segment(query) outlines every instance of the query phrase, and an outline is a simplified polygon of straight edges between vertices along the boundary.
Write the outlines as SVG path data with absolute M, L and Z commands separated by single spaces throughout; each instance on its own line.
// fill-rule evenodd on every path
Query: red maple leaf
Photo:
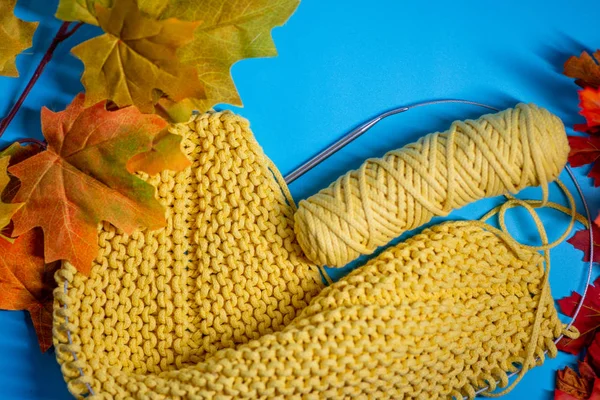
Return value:
M 590 345 L 600 327 L 600 277 L 594 283 L 588 286 L 587 294 L 582 307 L 573 325 L 579 330 L 580 334 L 579 338 L 575 339 L 564 337 L 557 344 L 558 349 L 575 355 L 579 354 L 582 349 Z M 567 316 L 572 317 L 582 297 L 579 293 L 574 292 L 569 296 L 557 301 L 561 312 Z
M 599 135 L 600 133 L 600 125 L 592 127 L 588 127 L 587 123 L 583 123 L 579 124 L 575 124 L 573 127 L 574 131 L 585 133 L 592 135 Z
M 589 260 L 590 246 L 589 233 L 589 229 L 578 230 L 570 239 L 566 240 L 576 248 L 584 252 L 583 261 L 588 262 Z M 594 253 L 593 262 L 600 262 L 600 228 L 594 224 L 592 233 L 594 238 Z
M 579 91 L 579 95 L 580 103 L 579 105 L 581 109 L 580 114 L 586 118 L 587 127 L 592 128 L 600 126 L 600 88 L 595 88 L 588 87 Z
M 568 367 L 558 371 L 556 377 L 556 388 L 554 394 L 554 400 L 600 400 L 600 380 L 599 376 L 600 364 L 600 333 L 596 333 L 588 349 L 584 360 L 578 362 L 578 372 Z
M 590 177 L 594 179 L 594 186 L 600 186 L 600 164 L 595 162 L 600 156 L 600 137 L 596 136 L 585 137 L 575 136 L 568 136 L 568 138 L 570 149 L 568 160 L 572 167 L 577 167 L 592 163 L 594 163 L 588 175 Z

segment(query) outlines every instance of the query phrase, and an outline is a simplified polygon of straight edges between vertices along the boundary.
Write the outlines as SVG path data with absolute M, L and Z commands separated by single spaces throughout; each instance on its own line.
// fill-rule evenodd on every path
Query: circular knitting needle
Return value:
M 498 108 L 484 104 L 472 101 L 459 99 L 442 99 L 417 103 L 406 106 L 397 107 L 380 114 L 368 121 L 360 125 L 351 131 L 284 177 L 285 183 L 290 184 L 356 139 L 366 132 L 383 119 L 393 115 L 402 113 L 414 108 L 428 105 L 450 103 L 457 103 L 477 106 L 498 112 Z M 587 295 L 589 285 L 591 281 L 594 255 L 594 240 L 591 215 L 588 204 L 581 188 L 571 168 L 567 165 L 565 168 L 575 186 L 583 204 L 586 216 L 588 222 L 589 232 L 590 249 L 588 253 L 589 259 L 584 290 L 580 300 L 570 321 L 566 326 L 567 329 L 572 326 L 582 308 Z M 509 379 L 518 374 L 521 368 L 520 368 L 508 375 Z M 477 390 L 476 394 L 480 394 L 488 390 L 489 386 Z M 561 335 L 553 342 L 558 343 L 565 335 Z M 465 396 L 464 399 L 469 398 Z
M 379 122 L 387 117 L 405 112 L 411 109 L 423 106 L 436 104 L 453 103 L 469 104 L 482 107 L 494 111 L 500 111 L 497 108 L 473 101 L 458 99 L 443 99 L 439 100 L 427 101 L 405 106 L 397 107 L 382 113 L 370 120 L 360 125 L 348 133 L 328 147 L 304 163 L 299 167 L 284 177 L 285 182 L 289 185 L 297 179 L 318 165 L 356 139 L 366 132 Z

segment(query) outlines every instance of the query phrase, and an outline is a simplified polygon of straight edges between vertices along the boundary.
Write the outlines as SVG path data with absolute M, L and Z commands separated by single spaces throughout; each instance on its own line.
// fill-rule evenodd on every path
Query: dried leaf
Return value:
M 588 286 L 588 291 L 583 305 L 573 325 L 579 330 L 580 334 L 579 338 L 575 339 L 564 337 L 557 343 L 557 348 L 562 351 L 577 355 L 580 351 L 591 343 L 600 325 L 600 277 L 592 284 Z M 570 317 L 574 315 L 575 310 L 581 299 L 581 294 L 574 292 L 569 296 L 564 298 L 557 301 L 557 302 L 562 313 Z
M 26 310 L 30 313 L 38 338 L 40 348 L 44 353 L 52 344 L 52 307 L 53 299 L 52 292 L 55 286 L 54 273 L 60 264 L 45 265 L 43 255 L 43 239 L 41 233 L 35 229 L 22 235 L 12 244 L 0 238 L 0 309 L 7 310 Z
M 185 22 L 172 19 L 157 21 L 143 16 L 137 7 L 136 0 L 121 0 L 108 9 L 96 4 L 97 21 L 105 34 L 87 41 L 75 47 L 72 51 L 84 63 L 85 69 L 82 80 L 86 90 L 86 106 L 108 98 L 120 107 L 134 105 L 145 113 L 153 113 L 155 104 L 161 95 L 165 95 L 174 101 L 179 101 L 189 98 L 203 98 L 205 92 L 194 68 L 181 62 L 176 54 L 177 49 L 192 40 L 194 30 L 200 22 Z
M 129 234 L 137 228 L 157 229 L 165 224 L 164 210 L 155 197 L 155 188 L 129 172 L 126 167 L 127 162 L 135 155 L 151 150 L 154 139 L 166 127 L 166 122 L 157 116 L 141 114 L 134 106 L 110 112 L 105 109 L 105 101 L 88 108 L 84 107 L 84 97 L 80 94 L 64 112 L 53 113 L 47 109 L 42 109 L 42 130 L 48 142 L 48 149 L 9 168 L 9 172 L 21 180 L 21 186 L 13 201 L 26 203 L 13 215 L 14 235 L 18 236 L 36 227 L 41 227 L 44 233 L 45 259 L 47 263 L 58 260 L 68 260 L 81 272 L 88 273 L 97 252 L 97 226 L 102 221 L 107 221 Z
M 24 50 L 32 47 L 32 37 L 38 25 L 38 22 L 26 22 L 15 17 L 14 10 L 17 0 L 2 0 L 0 3 L 0 25 L 3 29 L 0 29 L 0 75 L 15 77 L 19 76 L 15 63 L 16 56 Z
M 594 59 L 585 51 L 582 52 L 580 57 L 572 56 L 565 62 L 564 69 L 564 75 L 577 79 L 576 82 L 579 86 L 585 87 L 590 86 L 596 88 L 600 86 L 600 65 L 598 65 L 598 60 L 600 60 L 600 49 L 594 53 Z
M 111 8 L 113 5 L 113 0 L 59 0 L 58 8 L 55 16 L 65 21 L 80 21 L 98 26 L 96 11 L 96 4 L 106 8 Z M 155 16 L 155 20 L 160 15 L 172 0 L 137 0 L 137 4 L 140 10 L 145 14 L 149 16 Z
M 580 113 L 582 115 L 586 118 L 588 128 L 596 127 L 600 126 L 600 88 L 596 89 L 589 87 L 579 91 L 580 105 L 581 110 Z
M 568 160 L 572 167 L 577 167 L 592 163 L 594 163 L 588 175 L 590 177 L 594 179 L 594 186 L 600 186 L 600 164 L 595 162 L 600 156 L 600 136 L 594 136 L 585 137 L 575 136 L 568 136 L 568 138 L 570 149 Z
M 569 160 L 570 164 L 574 167 L 578 167 L 586 164 L 593 163 L 600 155 L 600 138 L 594 137 L 572 136 L 568 137 L 570 147 Z
M 556 390 L 568 395 L 572 396 L 572 398 L 585 400 L 590 396 L 594 384 L 594 380 L 589 380 L 582 377 L 572 369 L 568 367 L 557 372 L 556 381 Z M 570 398 L 568 397 L 556 397 L 556 393 L 554 398 Z

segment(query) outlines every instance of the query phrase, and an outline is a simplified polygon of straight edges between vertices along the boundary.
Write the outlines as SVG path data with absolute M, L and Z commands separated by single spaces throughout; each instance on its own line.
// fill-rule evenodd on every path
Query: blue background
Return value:
M 438 0 L 405 2 L 389 0 L 367 2 L 355 0 L 331 1 L 305 0 L 285 27 L 273 31 L 280 57 L 241 61 L 231 71 L 246 107 L 235 110 L 250 120 L 258 140 L 284 175 L 362 121 L 391 107 L 424 100 L 453 97 L 479 101 L 503 108 L 515 105 L 518 101 L 535 102 L 560 116 L 568 127 L 583 120 L 578 114 L 576 87 L 570 79 L 561 75 L 563 62 L 571 55 L 600 47 L 600 1 L 555 0 L 449 1 Z M 444 105 L 423 108 L 390 118 L 290 186 L 296 200 L 309 196 L 349 169 L 358 167 L 364 159 L 404 145 L 431 131 L 446 129 L 453 120 L 480 116 L 485 110 L 463 105 Z M 34 330 L 26 313 L 2 311 L 0 315 L 0 399 L 70 399 L 52 351 L 40 355 Z M 87 26 L 58 48 L 55 56 L 2 141 L 31 136 L 41 138 L 39 108 L 46 106 L 55 111 L 62 110 L 82 88 L 79 80 L 83 65 L 68 52 L 72 46 L 99 33 L 95 28 Z M 33 48 L 17 58 L 21 79 L 1 78 L 0 114 L 6 114 L 33 72 L 60 24 L 53 16 L 58 0 L 19 0 L 17 15 L 26 20 L 42 22 L 35 35 Z M 585 265 L 580 261 L 583 254 L 564 242 L 552 252 L 551 285 L 555 299 L 565 296 L 572 290 L 582 291 Z M 562 354 L 530 372 L 506 399 L 551 399 L 556 369 L 575 363 L 575 358 Z M 531 243 L 536 242 L 532 224 L 517 211 L 512 214 L 511 225 L 518 239 Z M 501 200 L 493 199 L 479 202 L 452 213 L 450 218 L 476 218 Z M 577 169 L 577 175 L 595 214 L 600 204 L 600 189 L 593 189 L 585 167 Z M 558 237 L 566 225 L 566 219 L 554 212 L 542 213 L 551 236 Z M 539 197 L 539 190 L 525 191 L 523 197 Z M 564 199 L 555 193 L 555 199 L 564 203 Z

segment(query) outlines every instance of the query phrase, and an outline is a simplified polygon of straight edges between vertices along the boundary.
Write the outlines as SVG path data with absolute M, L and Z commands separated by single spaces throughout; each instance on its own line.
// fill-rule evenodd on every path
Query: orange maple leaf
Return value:
M 588 399 L 591 394 L 594 387 L 594 379 L 587 379 L 581 376 L 574 370 L 568 367 L 567 367 L 562 370 L 557 371 L 556 381 L 555 400 L 568 399 Z
M 154 141 L 166 127 L 167 123 L 156 115 L 144 115 L 133 106 L 115 111 L 107 111 L 105 100 L 86 109 L 84 95 L 79 95 L 65 111 L 55 113 L 43 108 L 42 113 L 42 130 L 48 143 L 48 149 L 9 168 L 9 172 L 21 180 L 21 187 L 12 201 L 25 203 L 13 216 L 14 229 L 12 235 L 19 236 L 36 227 L 41 227 L 44 234 L 44 255 L 47 263 L 59 260 L 68 260 L 82 273 L 87 274 L 97 253 L 97 227 L 100 222 L 107 221 L 129 234 L 138 228 L 157 229 L 165 225 L 164 209 L 155 197 L 155 187 L 127 171 L 127 163 L 132 157 L 152 150 Z
M 52 308 L 53 298 L 52 291 L 56 285 L 53 276 L 59 265 L 55 263 L 48 265 L 44 264 L 43 249 L 43 239 L 41 233 L 36 230 L 32 230 L 19 237 L 12 244 L 5 240 L 0 238 L 0 309 L 7 310 L 27 310 L 30 314 L 37 334 L 40 347 L 44 352 L 52 346 Z
M 595 89 L 590 87 L 587 87 L 579 91 L 580 105 L 581 110 L 580 114 L 584 116 L 586 120 L 588 129 L 589 128 L 600 126 L 600 88 Z
M 600 66 L 597 61 L 600 60 L 600 49 L 593 54 L 593 57 L 584 50 L 579 57 L 573 56 L 566 61 L 564 67 L 564 73 L 565 75 L 576 79 L 577 84 L 582 87 L 600 87 Z
M 180 171 L 191 165 L 190 161 L 184 153 L 180 150 L 183 137 L 179 135 L 173 134 L 165 130 L 158 135 L 155 139 L 151 150 L 137 155 L 130 159 L 127 164 L 127 168 L 129 172 L 144 172 L 151 175 L 154 175 L 164 170 Z

